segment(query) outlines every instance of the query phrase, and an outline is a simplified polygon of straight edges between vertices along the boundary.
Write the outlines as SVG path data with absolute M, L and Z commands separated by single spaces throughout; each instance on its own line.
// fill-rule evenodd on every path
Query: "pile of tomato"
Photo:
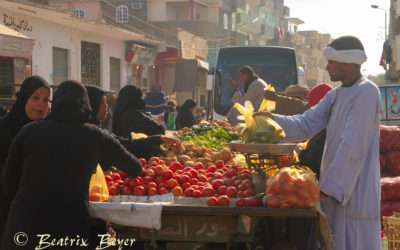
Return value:
M 140 159 L 143 166 L 143 170 L 141 176 L 132 178 L 122 171 L 112 173 L 105 176 L 107 182 L 110 195 L 123 195 L 150 196 L 171 193 L 175 196 L 196 197 L 194 198 L 209 197 L 208 205 L 212 205 L 229 206 L 231 198 L 238 198 L 240 206 L 240 201 L 244 201 L 244 205 L 251 206 L 255 204 L 260 205 L 260 199 L 254 196 L 254 192 L 251 179 L 251 171 L 232 165 L 225 165 L 223 161 L 218 161 L 206 168 L 199 162 L 192 167 L 183 167 L 181 163 L 177 162 L 172 162 L 168 167 L 163 161 L 156 157 L 152 157 L 147 163 L 144 159 Z

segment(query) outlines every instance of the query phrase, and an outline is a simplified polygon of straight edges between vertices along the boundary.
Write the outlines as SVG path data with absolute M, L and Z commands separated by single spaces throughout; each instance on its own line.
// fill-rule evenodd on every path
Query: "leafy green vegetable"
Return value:
M 217 148 L 226 147 L 226 144 L 234 140 L 239 140 L 240 138 L 239 134 L 235 133 L 229 132 L 224 128 L 217 128 L 210 126 L 196 126 L 192 128 L 192 132 L 187 133 L 180 136 L 181 141 L 195 144 L 197 146 L 204 146 L 208 148 Z

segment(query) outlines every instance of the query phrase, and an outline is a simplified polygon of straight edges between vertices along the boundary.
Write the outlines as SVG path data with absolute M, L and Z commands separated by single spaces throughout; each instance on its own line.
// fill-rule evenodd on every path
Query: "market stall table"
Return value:
M 138 227 L 134 227 L 114 225 L 114 229 L 118 232 L 118 238 L 122 238 L 129 239 L 133 238 L 138 242 L 149 242 L 155 239 L 158 245 L 164 241 L 168 249 L 181 249 L 181 248 L 195 245 L 204 247 L 208 244 L 227 244 L 223 249 L 229 249 L 229 246 L 236 243 L 241 243 L 247 246 L 248 250 L 256 245 L 262 245 L 267 249 L 272 249 L 273 246 L 285 244 L 298 248 L 287 248 L 290 249 L 303 249 L 307 245 L 309 232 L 303 232 L 303 237 L 295 237 L 302 234 L 297 229 L 293 228 L 293 224 L 300 223 L 310 229 L 312 224 L 316 222 L 318 217 L 318 212 L 314 209 L 284 209 L 257 207 L 220 207 L 192 206 L 173 204 L 165 204 L 162 206 L 161 219 L 161 230 L 154 230 Z

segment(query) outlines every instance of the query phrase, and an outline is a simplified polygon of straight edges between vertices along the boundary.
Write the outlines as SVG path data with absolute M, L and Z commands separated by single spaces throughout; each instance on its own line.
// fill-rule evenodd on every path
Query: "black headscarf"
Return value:
M 96 86 L 89 85 L 85 85 L 86 88 L 92 110 L 91 118 L 91 123 L 98 125 L 100 124 L 100 121 L 97 120 L 96 117 L 99 110 L 102 99 L 102 98 L 106 93 L 105 91 L 100 88 Z
M 54 95 L 52 103 L 52 110 L 51 114 L 46 119 L 53 120 L 72 122 L 77 122 L 81 123 L 90 121 L 91 117 L 92 110 L 90 106 L 89 99 L 85 87 L 81 83 L 74 81 L 68 80 L 61 83 L 58 87 Z
M 113 118 L 113 131 L 116 131 L 116 126 L 118 126 L 120 120 L 124 112 L 128 110 L 138 110 L 143 112 L 145 108 L 145 103 L 143 99 L 142 98 L 142 93 L 141 89 L 133 85 L 127 85 L 122 88 L 119 93 L 118 97 L 116 101 L 116 105 Z
M 184 102 L 184 103 L 178 110 L 178 114 L 176 119 L 176 123 L 177 129 L 181 129 L 185 127 L 189 127 L 189 128 L 195 125 L 195 119 L 193 115 L 190 111 L 190 109 L 197 106 L 196 102 L 190 99 L 189 99 Z
M 32 121 L 26 116 L 25 107 L 29 99 L 36 90 L 42 87 L 44 87 L 50 89 L 49 85 L 46 80 L 39 76 L 32 76 L 27 78 L 23 81 L 19 92 L 16 93 L 16 95 L 17 99 L 10 112 L 20 124 L 22 126 L 21 127 Z

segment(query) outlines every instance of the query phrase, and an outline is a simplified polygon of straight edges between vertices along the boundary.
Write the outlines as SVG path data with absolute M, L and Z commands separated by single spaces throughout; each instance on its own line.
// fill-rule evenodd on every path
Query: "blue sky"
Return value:
M 290 8 L 290 16 L 302 19 L 305 23 L 299 26 L 299 30 L 317 30 L 321 33 L 329 33 L 334 38 L 344 35 L 354 35 L 361 39 L 364 45 L 369 60 L 364 64 L 362 70 L 365 75 L 375 75 L 384 72 L 383 68 L 379 66 L 379 60 L 381 55 L 384 35 L 384 11 L 371 8 L 370 5 L 375 4 L 382 8 L 386 9 L 388 26 L 389 28 L 389 16 L 390 0 L 312 0 L 285 0 L 285 5 Z

